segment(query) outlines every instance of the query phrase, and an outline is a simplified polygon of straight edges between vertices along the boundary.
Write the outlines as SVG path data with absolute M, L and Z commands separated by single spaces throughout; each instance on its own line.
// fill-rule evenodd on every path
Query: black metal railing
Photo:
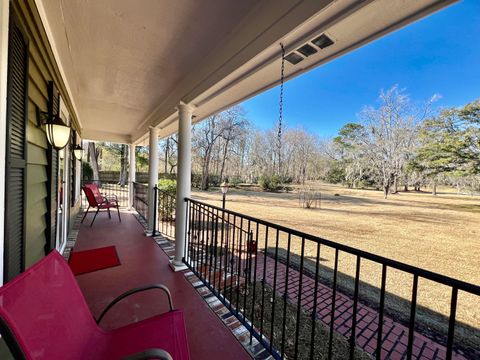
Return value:
M 390 358 L 392 346 L 389 338 L 394 320 L 389 319 L 387 281 L 401 279 L 399 273 L 411 280 L 411 299 L 407 300 L 403 319 L 398 320 L 399 327 L 405 331 L 396 339 L 404 344 L 403 359 L 422 358 L 419 342 L 428 340 L 419 333 L 422 327 L 417 320 L 419 313 L 424 309 L 418 304 L 419 281 L 430 281 L 442 286 L 450 293 L 449 313 L 445 318 L 445 334 L 435 339 L 440 358 L 450 359 L 454 356 L 468 357 L 468 353 L 459 356 L 455 342 L 455 331 L 460 325 L 456 319 L 459 292 L 480 299 L 480 287 L 429 271 L 252 217 L 190 199 L 184 199 L 187 203 L 187 245 L 184 256 L 185 263 L 224 304 L 235 314 L 238 319 L 250 332 L 250 342 L 254 339 L 263 344 L 275 358 L 312 359 L 316 358 L 341 359 L 364 358 L 366 352 L 378 359 Z M 373 287 L 360 279 L 366 267 L 368 271 L 375 270 L 379 280 L 374 304 L 370 298 L 366 306 L 362 294 L 366 287 Z M 369 326 L 370 344 L 363 344 L 367 309 L 374 309 L 374 318 Z
M 175 196 L 172 195 L 167 192 L 162 190 L 155 186 L 154 188 L 155 194 L 155 198 L 157 205 L 157 211 L 155 217 L 157 220 L 155 226 L 155 230 L 168 237 L 173 240 L 175 236 L 175 222 L 176 200 Z
M 124 185 L 121 185 L 117 182 L 113 182 L 97 180 L 84 180 L 81 185 L 90 184 L 96 184 L 103 196 L 112 198 L 116 197 L 118 201 L 120 207 L 128 207 L 128 183 Z M 81 195 L 81 204 L 83 208 L 88 208 L 88 201 L 85 195 L 82 190 Z
M 148 185 L 136 182 L 133 182 L 133 206 L 140 216 L 146 221 L 148 217 Z

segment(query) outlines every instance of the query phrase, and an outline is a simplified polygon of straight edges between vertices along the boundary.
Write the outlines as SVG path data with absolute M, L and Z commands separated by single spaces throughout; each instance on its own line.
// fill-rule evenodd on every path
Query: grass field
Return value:
M 459 195 L 447 189 L 434 196 L 428 193 L 404 192 L 389 196 L 386 201 L 380 191 L 349 189 L 333 185 L 317 184 L 322 196 L 320 209 L 303 209 L 299 204 L 297 193 L 271 193 L 247 190 L 231 189 L 227 196 L 227 208 L 242 213 L 399 261 L 475 284 L 480 285 L 480 197 Z M 445 335 L 447 330 L 451 291 L 444 286 L 425 280 L 419 280 L 417 323 L 425 331 Z M 456 339 L 470 348 L 480 348 L 480 298 L 460 292 L 458 301 Z M 408 321 L 412 284 L 412 276 L 392 269 L 387 275 L 387 294 L 386 305 L 389 313 L 400 320 Z M 361 270 L 360 298 L 374 306 L 378 301 L 382 266 L 363 260 Z M 342 253 L 339 262 L 339 286 L 347 293 L 352 291 L 356 257 Z M 332 275 L 334 250 L 325 247 L 321 255 L 321 276 L 327 281 Z M 221 196 L 218 190 L 207 192 L 194 191 L 193 198 L 221 207 Z M 316 246 L 307 243 L 305 250 L 307 268 L 314 271 Z M 292 239 L 292 252 L 300 255 L 300 242 Z M 286 240 L 284 236 L 280 242 L 280 247 L 286 247 Z M 268 247 L 274 246 L 273 240 L 269 236 Z

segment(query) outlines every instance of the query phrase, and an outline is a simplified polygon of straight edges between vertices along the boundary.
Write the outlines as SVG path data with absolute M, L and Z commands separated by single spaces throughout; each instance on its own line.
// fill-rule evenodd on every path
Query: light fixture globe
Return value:
M 71 128 L 64 123 L 59 116 L 54 116 L 53 118 L 46 121 L 44 125 L 48 142 L 57 150 L 63 149 L 68 143 L 70 139 L 71 133 Z
M 228 192 L 229 188 L 229 183 L 225 181 L 220 185 L 220 187 L 222 194 L 226 194 Z
M 80 145 L 76 145 L 73 149 L 73 151 L 74 155 L 77 160 L 81 161 L 83 156 L 83 149 Z

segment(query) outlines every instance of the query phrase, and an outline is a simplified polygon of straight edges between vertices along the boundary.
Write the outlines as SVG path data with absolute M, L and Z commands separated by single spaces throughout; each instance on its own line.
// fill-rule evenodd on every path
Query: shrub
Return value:
M 328 183 L 335 184 L 342 183 L 345 179 L 346 176 L 345 171 L 342 167 L 337 165 L 333 165 L 328 171 L 325 177 L 325 179 Z
M 83 179 L 86 180 L 92 180 L 93 174 L 93 170 L 91 166 L 88 162 L 83 161 L 82 163 L 82 167 Z
M 220 186 L 221 182 L 222 182 L 220 176 L 218 175 L 212 174 L 208 176 L 208 181 L 207 179 L 208 184 L 207 188 L 212 187 L 210 186 L 216 187 Z M 196 188 L 200 188 L 201 186 L 202 178 L 202 174 L 200 173 L 196 174 L 192 173 L 191 180 L 192 187 Z
M 242 183 L 243 182 L 241 178 L 239 177 L 234 177 L 230 178 L 229 182 L 229 186 L 231 187 L 235 187 Z
M 172 196 L 175 196 L 176 194 L 176 180 L 166 179 L 160 179 L 158 182 L 158 189 Z
M 162 220 L 173 220 L 176 206 L 175 195 L 176 197 L 176 181 L 169 179 L 160 179 L 158 182 L 159 194 L 158 203 L 159 215 Z
M 311 208 L 316 208 L 321 206 L 321 193 L 319 190 L 312 186 L 307 186 L 305 185 L 300 189 L 299 194 L 299 199 L 300 205 L 304 208 L 310 209 Z
M 277 175 L 264 175 L 260 176 L 259 181 L 258 183 L 261 188 L 266 191 L 276 191 L 280 188 L 281 181 L 280 177 Z

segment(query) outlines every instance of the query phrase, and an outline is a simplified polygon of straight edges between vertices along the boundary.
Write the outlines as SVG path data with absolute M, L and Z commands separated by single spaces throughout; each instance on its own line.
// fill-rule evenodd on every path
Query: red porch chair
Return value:
M 102 195 L 99 190 L 96 184 L 90 183 L 92 184 L 86 184 L 82 186 L 82 190 L 83 190 L 87 198 L 89 205 L 82 219 L 81 224 L 87 215 L 90 208 L 96 208 L 97 210 L 91 223 L 90 228 L 93 224 L 99 211 L 102 209 L 106 209 L 108 213 L 110 220 L 111 218 L 110 208 L 116 208 L 118 214 L 119 222 L 121 222 L 118 201 L 115 195 L 108 198 Z
M 116 298 L 104 311 L 97 321 L 94 320 L 74 277 L 66 262 L 58 252 L 54 251 L 13 280 L 0 288 L 0 331 L 15 358 L 20 359 L 37 360 L 70 359 L 74 360 L 147 359 L 190 359 L 182 310 L 174 310 L 170 293 L 164 285 L 154 285 L 132 290 Z M 105 330 L 99 327 L 98 323 L 108 310 L 116 303 L 131 294 L 150 289 L 161 289 L 167 294 L 171 311 L 113 330 Z

